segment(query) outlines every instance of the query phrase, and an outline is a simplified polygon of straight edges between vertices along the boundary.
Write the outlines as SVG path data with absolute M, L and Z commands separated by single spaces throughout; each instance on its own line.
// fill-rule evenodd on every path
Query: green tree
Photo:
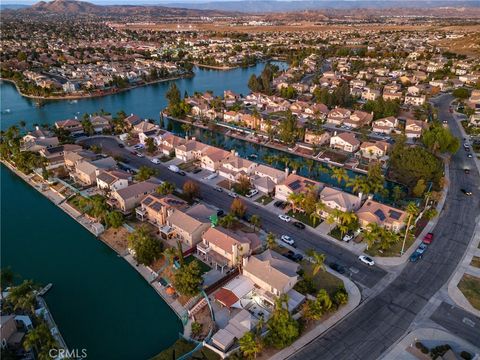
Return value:
M 235 214 L 229 213 L 223 217 L 219 219 L 219 225 L 223 227 L 228 229 L 233 227 L 236 222 Z
M 346 169 L 338 167 L 334 167 L 336 168 L 333 168 L 331 177 L 336 180 L 339 184 L 343 181 L 347 182 L 349 181 L 349 177 L 347 172 Z
M 468 89 L 464 88 L 456 88 L 452 93 L 453 96 L 460 99 L 467 99 L 470 95 L 470 93 Z
M 51 349 L 58 349 L 58 345 L 53 336 L 48 326 L 45 321 L 41 320 L 39 324 L 38 324 L 26 334 L 23 344 L 26 351 L 35 350 L 36 353 L 39 360 L 46 360 L 51 359 L 50 352 Z
M 177 251 L 175 248 L 171 247 L 167 247 L 163 252 L 163 254 L 167 260 L 169 264 L 173 264 L 174 260 L 177 255 Z
M 118 211 L 109 211 L 106 217 L 106 222 L 107 226 L 114 228 L 118 228 L 121 226 L 122 226 L 124 220 L 123 217 L 122 213 L 121 213 Z
M 149 179 L 153 176 L 156 175 L 156 170 L 152 168 L 145 166 L 141 166 L 135 176 L 135 180 L 140 181 L 145 181 Z
M 423 133 L 422 137 L 422 141 L 425 146 L 431 151 L 435 154 L 444 153 L 448 153 L 453 154 L 459 149 L 460 143 L 458 139 L 451 133 L 449 129 L 444 127 L 439 124 L 434 124 L 427 130 Z
M 199 261 L 195 260 L 180 267 L 175 273 L 174 279 L 173 283 L 175 288 L 180 294 L 188 296 L 193 296 L 198 294 L 201 284 L 203 280 L 201 274 L 201 270 L 198 262 Z
M 288 310 L 288 295 L 282 295 L 276 299 L 274 309 L 271 317 L 266 324 L 269 331 L 266 337 L 266 341 L 275 348 L 280 349 L 284 348 L 292 344 L 300 335 L 300 328 L 298 322 L 293 318 Z
M 175 185 L 170 182 L 166 181 L 165 181 L 159 185 L 156 190 L 157 193 L 161 195 L 165 195 L 172 194 L 175 190 Z
M 412 194 L 416 197 L 421 197 L 424 193 L 426 189 L 426 184 L 424 180 L 423 179 L 419 179 L 416 184 L 414 188 L 412 190 Z
M 6 299 L 7 305 L 12 308 L 14 312 L 19 313 L 26 313 L 31 315 L 35 313 L 36 297 L 35 292 L 39 287 L 30 280 L 25 280 L 19 285 L 11 288 Z
M 256 355 L 261 352 L 262 348 L 262 344 L 261 339 L 258 339 L 253 333 L 249 331 L 244 334 L 239 340 L 240 350 L 244 357 L 248 359 L 256 358 Z
M 135 253 L 135 258 L 138 263 L 145 265 L 150 265 L 159 258 L 162 252 L 162 244 L 159 240 L 152 237 L 149 232 L 147 227 L 143 225 L 136 228 L 134 232 L 128 235 L 128 240 L 129 248 L 133 249 Z
M 157 148 L 156 146 L 153 138 L 147 138 L 145 141 L 146 149 L 149 154 L 154 154 Z

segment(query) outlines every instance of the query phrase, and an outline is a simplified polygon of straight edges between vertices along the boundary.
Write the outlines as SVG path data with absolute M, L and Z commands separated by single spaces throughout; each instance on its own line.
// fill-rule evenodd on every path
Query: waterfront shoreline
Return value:
M 32 100 L 41 101 L 63 101 L 78 100 L 99 98 L 114 95 L 131 90 L 142 87 L 156 84 L 171 81 L 187 78 L 191 78 L 195 76 L 195 73 L 181 75 L 169 78 L 161 79 L 149 82 L 144 83 L 139 85 L 130 86 L 126 88 L 108 92 L 100 94 L 82 95 L 64 96 L 51 96 L 53 97 L 38 96 L 26 94 L 21 91 L 17 83 L 13 80 L 0 77 L 0 81 L 3 81 L 11 83 L 14 85 L 17 91 L 21 96 Z
M 138 267 L 129 253 L 125 254 L 121 254 L 108 243 L 94 233 L 93 230 L 88 227 L 86 223 L 80 222 L 79 217 L 83 215 L 75 216 L 72 211 L 79 212 L 61 199 L 59 203 L 56 200 L 54 194 L 60 195 L 49 187 L 44 191 L 27 175 L 18 170 L 16 167 L 9 162 L 1 159 L 0 162 L 2 164 L 22 180 L 49 200 L 58 208 L 62 210 L 79 224 L 92 234 L 97 239 L 106 245 L 120 257 L 124 260 L 144 278 L 144 279 L 155 291 L 177 316 L 180 320 L 183 326 L 184 334 L 189 332 L 189 327 L 183 324 L 182 314 L 180 314 L 178 309 L 175 308 L 153 283 L 141 270 L 140 265 Z M 46 194 L 48 190 L 53 194 Z M 146 267 L 142 266 L 142 268 L 149 269 Z

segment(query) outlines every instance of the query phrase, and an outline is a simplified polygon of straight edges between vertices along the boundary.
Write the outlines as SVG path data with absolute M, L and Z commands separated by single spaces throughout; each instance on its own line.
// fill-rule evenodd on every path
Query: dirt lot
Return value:
M 120 254 L 126 254 L 127 252 L 128 242 L 127 237 L 129 233 L 127 229 L 122 227 L 116 229 L 112 228 L 107 229 L 100 237 L 103 241 L 107 243 L 113 248 Z

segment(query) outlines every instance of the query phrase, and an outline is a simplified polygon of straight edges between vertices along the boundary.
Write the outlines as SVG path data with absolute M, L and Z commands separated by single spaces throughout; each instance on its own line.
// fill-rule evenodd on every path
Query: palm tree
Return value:
M 232 213 L 228 213 L 227 215 L 220 219 L 219 224 L 225 228 L 232 228 L 236 221 L 236 217 Z
M 325 254 L 321 253 L 319 253 L 316 251 L 312 249 L 311 249 L 306 252 L 307 256 L 309 256 L 312 263 L 312 276 L 314 276 L 321 270 L 325 270 L 325 266 L 324 263 L 326 258 Z
M 408 219 L 407 224 L 405 231 L 405 234 L 403 242 L 401 251 L 401 255 L 403 255 L 406 241 L 411 223 L 411 220 L 418 214 L 419 210 L 416 204 L 412 202 L 410 202 L 407 206 L 406 211 L 408 215 Z
M 336 180 L 339 184 L 343 181 L 349 182 L 349 177 L 347 171 L 343 168 L 337 167 L 332 170 L 332 174 L 331 177 Z
M 292 192 L 288 197 L 288 201 L 290 201 L 293 211 L 296 212 L 300 207 L 301 209 L 301 203 L 302 205 L 305 195 L 302 193 L 298 193 Z
M 356 193 L 360 193 L 366 194 L 370 193 L 370 186 L 365 177 L 361 176 L 356 176 L 355 178 L 351 179 L 347 182 L 347 186 L 352 187 L 352 191 Z
M 259 215 L 253 214 L 250 219 L 250 223 L 252 224 L 254 232 L 256 231 L 256 227 L 259 227 L 261 222 Z
M 328 311 L 332 308 L 333 304 L 333 303 L 328 292 L 324 289 L 322 289 L 318 292 L 316 300 L 324 311 Z
M 256 358 L 257 353 L 258 353 L 262 350 L 262 346 L 260 341 L 258 341 L 252 332 L 247 332 L 239 340 L 240 349 L 243 355 L 244 356 L 249 359 L 254 358 Z
M 276 239 L 275 235 L 271 232 L 270 231 L 267 235 L 266 240 L 267 248 L 269 249 L 273 249 L 277 246 Z
M 307 159 L 306 161 L 305 159 L 305 164 L 308 171 L 309 175 L 312 175 L 312 173 L 315 168 L 315 161 L 312 159 Z
M 329 215 L 327 219 L 327 223 L 330 224 L 332 224 L 336 222 L 339 222 L 339 219 L 343 212 L 339 209 L 334 209 Z
M 373 246 L 377 241 L 379 236 L 380 231 L 380 227 L 375 223 L 371 223 L 367 225 L 367 230 L 364 234 L 364 240 L 366 241 L 367 245 L 367 250 Z

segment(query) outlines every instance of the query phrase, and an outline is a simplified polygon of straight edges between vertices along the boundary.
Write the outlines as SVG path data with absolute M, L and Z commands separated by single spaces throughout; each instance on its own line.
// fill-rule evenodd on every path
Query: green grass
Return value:
M 474 308 L 480 311 L 480 278 L 478 278 L 468 274 L 464 274 L 461 280 L 458 285 L 458 287 L 463 294 Z
M 313 227 L 311 228 L 316 228 L 321 222 L 322 221 L 318 219 L 315 225 L 314 226 L 313 222 L 307 214 L 299 212 L 293 212 L 293 210 L 290 210 L 288 213 L 289 216 L 307 225 Z
M 189 256 L 185 258 L 185 263 L 188 264 L 195 260 L 199 263 L 202 275 L 207 272 L 211 270 L 211 269 L 209 266 L 192 255 Z
M 265 195 L 262 196 L 256 200 L 254 201 L 258 203 L 259 203 L 263 205 L 267 205 L 268 204 L 274 200 L 271 196 Z
M 369 249 L 364 252 L 370 256 L 389 257 L 399 257 L 401 250 L 404 238 L 404 234 L 400 234 L 399 239 L 393 246 L 386 250 L 380 251 L 379 244 L 375 244 Z M 406 252 L 415 241 L 415 236 L 409 236 L 406 241 L 405 246 L 404 252 Z
M 339 229 L 338 226 L 334 228 L 333 228 L 329 234 L 331 236 L 335 238 L 336 239 L 341 241 L 342 239 L 343 238 Z
M 313 278 L 313 282 L 315 287 L 317 291 L 321 289 L 325 289 L 329 294 L 333 294 L 337 290 L 339 286 L 343 286 L 343 282 L 341 279 L 326 271 L 320 270 Z M 312 265 L 310 262 L 303 260 L 300 267 L 304 270 L 305 274 L 310 275 L 312 272 Z
M 480 268 L 480 257 L 474 256 L 471 261 L 470 265 L 474 267 Z

